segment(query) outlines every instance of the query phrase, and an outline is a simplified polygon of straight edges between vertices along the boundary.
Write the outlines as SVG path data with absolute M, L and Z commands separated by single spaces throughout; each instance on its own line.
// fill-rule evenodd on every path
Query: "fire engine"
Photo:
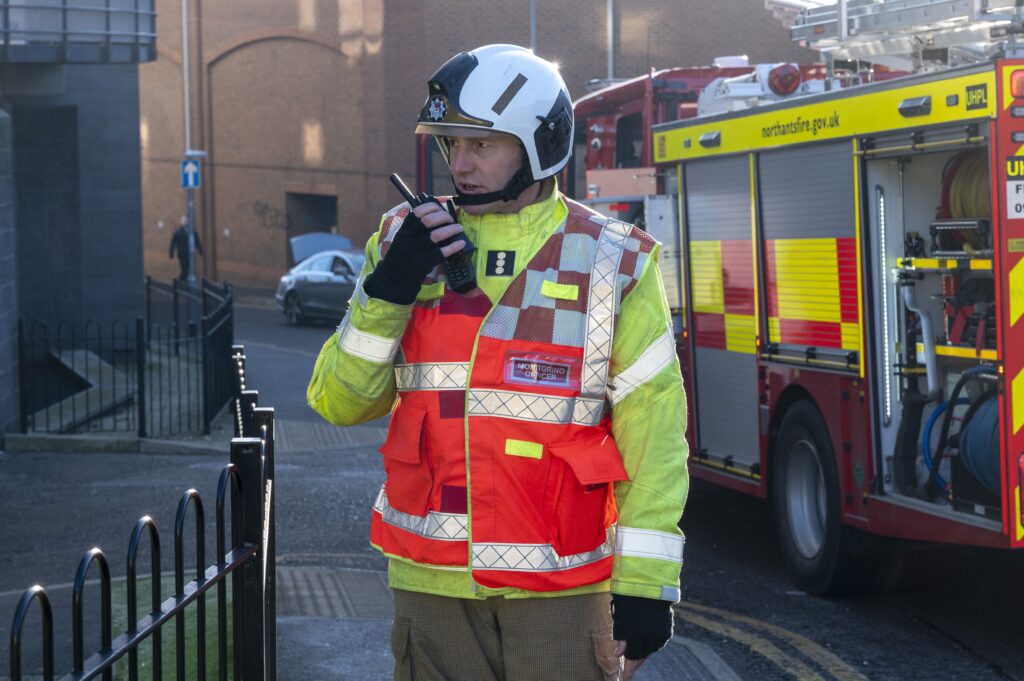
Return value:
M 794 581 L 810 593 L 827 594 L 880 586 L 897 573 L 906 540 L 1012 549 L 1024 547 L 1024 56 L 1015 42 L 1024 22 L 1013 1 L 866 0 L 831 3 L 768 0 L 789 16 L 791 35 L 826 54 L 826 90 L 652 125 L 652 168 L 663 194 L 647 197 L 646 225 L 666 246 L 660 265 L 676 318 L 678 348 L 691 407 L 691 476 L 771 500 L 783 555 Z M 833 81 L 832 63 L 869 58 L 914 74 L 846 87 Z
M 1024 22 L 1017 0 L 766 0 L 766 5 L 788 24 L 793 39 L 822 53 L 824 65 L 751 65 L 732 57 L 705 68 L 664 70 L 612 85 L 577 100 L 574 163 L 559 180 L 568 193 L 608 215 L 640 224 L 663 243 L 659 264 L 669 300 L 689 405 L 690 474 L 716 485 L 771 500 L 783 556 L 794 582 L 809 593 L 825 595 L 885 586 L 897 575 L 907 548 L 919 542 L 1013 549 L 1024 548 L 1024 53 L 1018 45 Z M 419 156 L 420 189 L 429 191 L 448 179 L 443 163 L 424 145 Z

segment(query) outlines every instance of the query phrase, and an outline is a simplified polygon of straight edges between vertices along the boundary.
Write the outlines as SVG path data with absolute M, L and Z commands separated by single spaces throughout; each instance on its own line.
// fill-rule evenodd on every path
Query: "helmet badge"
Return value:
M 428 116 L 433 121 L 440 121 L 444 119 L 447 109 L 445 102 L 439 97 L 435 97 L 430 100 L 428 111 Z

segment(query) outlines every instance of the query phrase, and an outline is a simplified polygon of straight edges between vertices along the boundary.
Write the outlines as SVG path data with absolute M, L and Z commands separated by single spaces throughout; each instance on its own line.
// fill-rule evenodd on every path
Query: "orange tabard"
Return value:
M 402 356 L 395 362 L 400 397 L 383 448 L 387 480 L 372 514 L 371 542 L 387 555 L 428 565 L 470 567 L 474 581 L 488 587 L 515 587 L 537 591 L 563 590 L 608 579 L 611 574 L 616 510 L 612 483 L 628 478 L 611 432 L 604 396 L 613 327 L 619 302 L 632 288 L 655 242 L 642 231 L 617 222 L 610 229 L 588 209 L 569 202 L 569 217 L 512 282 L 495 306 L 479 288 L 464 297 L 447 289 L 440 299 L 417 302 L 402 342 Z M 404 215 L 382 232 L 383 250 L 387 243 Z

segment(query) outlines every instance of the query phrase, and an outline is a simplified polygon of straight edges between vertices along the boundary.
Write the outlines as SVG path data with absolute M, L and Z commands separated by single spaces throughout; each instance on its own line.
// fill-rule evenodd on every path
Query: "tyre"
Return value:
M 776 524 L 784 559 L 792 580 L 803 590 L 813 595 L 834 595 L 889 589 L 897 582 L 903 563 L 903 553 L 880 538 L 872 537 L 841 524 L 841 490 L 835 455 L 827 428 L 815 405 L 808 400 L 792 404 L 785 415 L 778 436 L 772 479 L 772 496 Z
M 302 304 L 296 292 L 292 291 L 286 297 L 284 303 L 284 313 L 289 324 L 295 326 L 303 325 L 306 321 L 303 311 Z

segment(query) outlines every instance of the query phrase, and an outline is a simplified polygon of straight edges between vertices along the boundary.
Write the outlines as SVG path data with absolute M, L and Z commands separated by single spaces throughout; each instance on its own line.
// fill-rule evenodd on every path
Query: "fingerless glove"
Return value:
M 439 245 L 431 240 L 430 231 L 414 213 L 410 212 L 403 222 L 384 256 L 364 282 L 364 290 L 368 296 L 397 304 L 406 305 L 414 302 L 425 277 L 444 258 Z
M 626 641 L 625 659 L 636 660 L 645 658 L 664 647 L 673 634 L 673 622 L 672 603 L 668 601 L 613 594 L 612 599 L 613 634 L 615 640 Z

